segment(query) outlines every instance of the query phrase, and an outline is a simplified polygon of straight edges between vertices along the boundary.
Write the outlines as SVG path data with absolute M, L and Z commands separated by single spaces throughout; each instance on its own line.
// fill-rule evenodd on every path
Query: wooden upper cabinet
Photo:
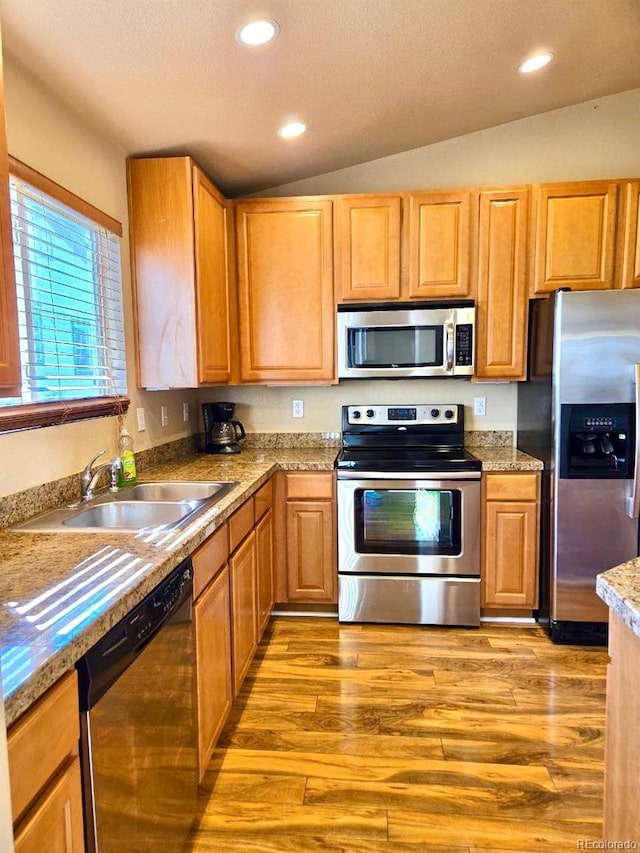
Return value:
M 477 299 L 476 308 L 476 379 L 526 379 L 526 344 L 528 312 L 527 267 L 528 215 L 529 193 L 525 186 L 509 190 L 487 190 L 480 193 L 478 241 Z
M 471 295 L 471 278 L 470 261 L 473 248 L 475 217 L 472 213 L 472 203 L 474 194 L 470 191 L 413 193 L 409 197 L 409 298 L 434 297 L 467 297 Z
M 401 295 L 401 247 L 402 201 L 400 195 L 359 195 L 338 197 L 336 211 L 336 249 L 335 253 L 337 296 L 338 300 L 388 300 L 399 299 Z
M 19 396 L 21 384 L 18 327 L 12 235 L 9 197 L 8 176 L 8 158 L 5 121 L 1 52 L 0 44 L 0 251 L 1 255 L 0 264 L 0 396 Z
M 228 383 L 231 378 L 231 328 L 228 257 L 227 250 L 227 204 L 215 187 L 194 164 L 193 169 L 193 185 L 195 236 L 196 278 L 196 310 L 198 353 L 198 377 L 200 383 Z
M 618 283 L 621 288 L 636 288 L 640 286 L 640 181 L 634 181 L 623 184 L 621 198 L 623 209 L 622 225 L 619 230 L 619 266 Z
M 239 302 L 240 349 L 240 379 L 244 382 L 330 383 L 335 381 L 334 350 L 334 324 L 332 200 L 322 197 L 260 200 L 241 202 L 236 205 L 237 259 Z
M 128 160 L 128 177 L 132 267 L 137 334 L 138 383 L 141 387 L 156 388 L 196 387 L 206 383 L 227 383 L 231 379 L 230 308 L 227 251 L 226 201 L 189 157 L 134 159 Z
M 618 186 L 616 182 L 600 181 L 535 186 L 535 212 L 533 262 L 533 288 L 535 293 L 547 293 L 562 287 L 576 290 L 607 289 L 614 287 L 615 238 Z

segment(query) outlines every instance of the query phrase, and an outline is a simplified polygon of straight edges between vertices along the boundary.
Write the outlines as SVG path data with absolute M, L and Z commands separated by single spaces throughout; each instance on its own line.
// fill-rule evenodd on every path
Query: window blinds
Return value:
M 126 395 L 126 369 L 120 267 L 120 243 L 116 235 L 11 174 L 10 191 L 23 384 L 21 397 L 0 401 L 4 405 Z

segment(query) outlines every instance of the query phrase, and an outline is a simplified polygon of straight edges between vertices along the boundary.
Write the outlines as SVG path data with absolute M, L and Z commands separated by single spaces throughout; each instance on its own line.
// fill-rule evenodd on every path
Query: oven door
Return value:
M 449 575 L 479 577 L 480 489 L 479 473 L 467 472 L 463 475 L 443 474 L 430 475 L 429 479 L 416 479 L 414 474 L 358 473 L 339 472 L 337 488 L 338 520 L 338 570 L 340 574 L 360 573 L 394 575 Z

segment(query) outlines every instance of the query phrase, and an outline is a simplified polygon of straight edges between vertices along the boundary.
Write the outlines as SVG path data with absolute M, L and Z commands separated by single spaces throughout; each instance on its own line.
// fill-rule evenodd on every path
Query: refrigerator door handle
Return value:
M 631 518 L 638 518 L 640 515 L 640 364 L 634 365 L 635 377 L 635 450 L 634 473 L 632 492 L 631 496 L 627 500 L 627 515 Z

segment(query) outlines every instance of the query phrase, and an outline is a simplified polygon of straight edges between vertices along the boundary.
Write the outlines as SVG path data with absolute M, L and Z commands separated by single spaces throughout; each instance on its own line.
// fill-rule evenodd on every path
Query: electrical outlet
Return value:
M 161 405 L 161 426 L 165 428 L 168 424 L 168 407 L 165 405 Z
M 189 421 L 189 403 L 187 402 L 183 402 L 183 420 L 185 423 Z
M 486 416 L 486 397 L 473 397 L 473 412 L 475 416 Z
M 137 422 L 137 426 L 138 432 L 146 431 L 145 413 L 144 408 L 141 407 L 136 409 Z
M 304 404 L 303 400 L 298 399 L 292 401 L 292 418 L 304 418 Z

